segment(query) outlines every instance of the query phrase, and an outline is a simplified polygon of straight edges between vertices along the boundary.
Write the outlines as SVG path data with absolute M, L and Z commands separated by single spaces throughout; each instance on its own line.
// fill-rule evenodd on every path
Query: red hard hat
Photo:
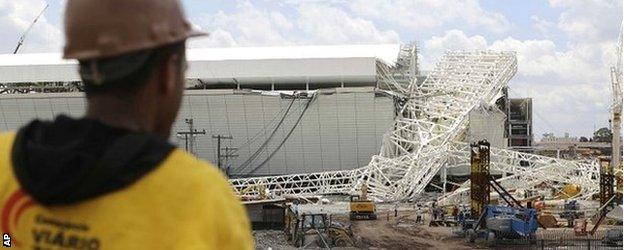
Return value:
M 136 51 L 153 48 L 182 41 L 190 37 L 199 36 L 207 34 L 192 29 L 190 24 L 186 19 L 179 0 L 68 0 L 65 13 L 65 33 L 66 41 L 63 58 L 84 60 L 116 56 Z

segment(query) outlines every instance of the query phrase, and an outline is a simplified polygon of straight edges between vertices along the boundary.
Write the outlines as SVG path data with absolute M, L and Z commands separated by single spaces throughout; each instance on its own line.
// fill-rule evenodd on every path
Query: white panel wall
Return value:
M 311 102 L 301 121 L 281 148 L 276 150 L 279 144 L 293 126 L 309 99 L 295 99 L 288 115 L 267 146 L 243 173 L 247 173 L 268 157 L 271 152 L 275 152 L 271 159 L 252 174 L 257 175 L 269 175 L 349 169 L 368 164 L 372 155 L 379 153 L 382 135 L 389 129 L 394 115 L 392 99 L 385 97 L 376 97 L 372 88 L 354 88 L 352 89 L 341 89 L 320 95 Z M 211 135 L 231 135 L 234 140 L 223 140 L 223 146 L 239 147 L 238 156 L 231 163 L 234 170 L 244 162 L 266 141 L 278 120 L 283 116 L 292 99 L 246 92 L 229 90 L 186 91 L 180 112 L 173 128 L 173 133 L 188 130 L 188 126 L 183 119 L 193 119 L 196 129 L 206 131 L 206 135 L 195 136 L 195 153 L 199 157 L 216 163 L 216 141 Z M 85 100 L 81 93 L 55 94 L 0 95 L 0 131 L 15 130 L 32 119 L 51 119 L 55 116 L 62 113 L 78 118 L 84 114 Z M 184 140 L 174 135 L 170 141 L 184 148 Z
M 196 129 L 206 129 L 207 135 L 196 136 L 195 154 L 216 163 L 216 139 L 211 138 L 212 135 L 231 135 L 233 139 L 223 141 L 224 146 L 239 148 L 237 157 L 230 161 L 234 174 L 247 174 L 272 154 L 270 160 L 251 174 L 256 175 L 268 175 L 349 169 L 368 164 L 370 157 L 379 151 L 382 134 L 386 132 L 394 118 L 392 99 L 375 96 L 372 88 L 357 88 L 354 92 L 322 94 L 310 104 L 300 121 L 282 147 L 278 149 L 279 144 L 284 140 L 309 100 L 303 99 L 294 100 L 275 96 L 262 95 L 255 93 L 214 93 L 214 91 L 196 91 L 186 95 L 180 115 L 173 131 L 187 131 L 189 126 L 182 122 L 187 118 L 195 119 Z M 242 170 L 238 169 L 265 141 L 267 146 L 249 166 Z M 292 101 L 292 106 L 282 125 L 276 131 L 272 140 L 266 141 Z M 185 140 L 173 137 L 172 141 L 183 147 Z
M 0 95 L 0 131 L 7 131 L 14 130 L 34 119 L 49 120 L 60 113 L 75 117 L 81 117 L 84 113 L 85 107 L 85 103 L 83 95 L 79 93 L 70 93 L 68 94 L 30 94 L 26 95 L 22 94 L 14 95 Z

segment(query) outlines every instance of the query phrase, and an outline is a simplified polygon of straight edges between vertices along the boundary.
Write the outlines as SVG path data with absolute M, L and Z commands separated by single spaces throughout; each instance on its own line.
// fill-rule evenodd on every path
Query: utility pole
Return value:
M 193 119 L 185 119 L 185 121 L 189 126 L 189 131 L 182 131 L 177 133 L 178 136 L 183 136 L 185 141 L 185 149 L 186 151 L 192 153 L 190 154 L 195 154 L 194 150 L 195 138 L 196 135 L 204 135 L 207 133 L 206 132 L 203 128 L 201 132 L 194 128 Z
M 212 138 L 217 139 L 217 164 L 219 169 L 222 169 L 222 165 L 221 144 L 221 140 L 224 139 L 228 139 L 230 140 L 234 138 L 232 136 L 218 135 L 212 135 Z

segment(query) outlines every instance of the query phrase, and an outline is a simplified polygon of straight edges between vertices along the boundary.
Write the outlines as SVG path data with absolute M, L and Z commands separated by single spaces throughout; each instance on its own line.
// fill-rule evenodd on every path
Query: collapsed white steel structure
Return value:
M 469 160 L 468 144 L 461 142 L 465 135 L 469 112 L 479 104 L 492 104 L 500 97 L 500 93 L 517 71 L 517 62 L 514 52 L 503 52 L 478 51 L 479 52 L 447 52 L 421 86 L 414 80 L 407 86 L 399 84 L 390 75 L 382 76 L 385 83 L 398 100 L 397 114 L 393 126 L 384 137 L 380 153 L 374 156 L 367 166 L 351 170 L 236 179 L 230 180 L 231 184 L 239 192 L 251 186 L 264 186 L 277 195 L 309 195 L 339 193 L 355 193 L 362 185 L 367 184 L 370 195 L 379 200 L 389 201 L 411 199 L 422 193 L 425 188 L 442 167 L 466 165 Z M 491 169 L 503 172 L 505 176 L 499 180 L 504 187 L 512 189 L 544 183 L 556 185 L 571 183 L 582 186 L 582 191 L 578 198 L 585 198 L 598 191 L 598 165 L 556 159 L 502 149 L 492 149 Z M 458 199 L 467 198 L 468 183 L 464 183 L 459 189 L 440 198 L 441 203 L 457 202 Z

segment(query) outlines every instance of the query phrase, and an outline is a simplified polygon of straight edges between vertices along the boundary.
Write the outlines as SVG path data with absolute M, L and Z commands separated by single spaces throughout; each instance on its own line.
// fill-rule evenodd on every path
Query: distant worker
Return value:
M 214 167 L 171 145 L 168 141 L 173 123 L 179 110 L 184 87 L 186 65 L 185 42 L 187 38 L 203 34 L 192 30 L 186 21 L 179 0 L 67 0 L 65 14 L 65 37 L 64 58 L 77 59 L 86 96 L 87 108 L 85 117 L 76 119 L 61 115 L 50 121 L 34 120 L 14 133 L 0 134 L 0 232 L 6 233 L 13 247 L 33 249 L 253 249 L 253 241 L 246 212 L 222 174 Z
M 394 217 L 397 217 L 398 215 L 398 209 L 399 205 L 398 202 L 394 204 Z
M 458 215 L 457 221 L 459 222 L 463 222 L 464 220 L 465 214 L 464 216 L 464 212 L 465 211 L 461 210 Z

